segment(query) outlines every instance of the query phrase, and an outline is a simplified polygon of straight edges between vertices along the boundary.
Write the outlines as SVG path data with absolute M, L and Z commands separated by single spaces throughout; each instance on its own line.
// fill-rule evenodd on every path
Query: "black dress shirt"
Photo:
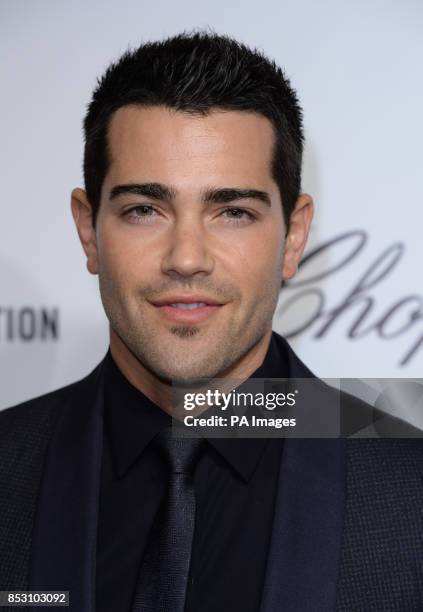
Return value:
M 187 590 L 186 612 L 258 612 L 260 607 L 273 518 L 278 475 L 283 444 L 282 439 L 236 438 L 210 438 L 194 472 L 194 484 L 196 499 L 196 518 L 191 563 L 191 579 Z M 105 419 L 97 548 L 96 592 L 98 612 L 130 612 L 138 575 L 150 530 L 159 507 L 165 496 L 168 476 L 167 468 L 151 441 L 162 428 L 170 425 L 171 418 L 130 383 L 119 370 L 109 351 L 107 356 L 105 398 Z M 251 377 L 270 378 L 288 377 L 286 361 L 272 337 L 264 362 Z

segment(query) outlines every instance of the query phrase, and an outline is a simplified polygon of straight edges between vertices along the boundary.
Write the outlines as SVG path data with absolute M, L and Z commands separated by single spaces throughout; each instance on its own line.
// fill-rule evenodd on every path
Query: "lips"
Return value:
M 207 319 L 218 311 L 224 304 L 220 303 L 213 299 L 206 296 L 197 295 L 187 296 L 175 295 L 153 302 L 152 303 L 160 314 L 172 322 L 186 323 L 199 323 Z
M 159 299 L 152 302 L 155 306 L 162 306 L 180 304 L 195 304 L 216 305 L 221 305 L 220 302 L 208 296 L 203 295 L 199 294 L 185 295 L 179 295 L 175 294 L 170 296 Z

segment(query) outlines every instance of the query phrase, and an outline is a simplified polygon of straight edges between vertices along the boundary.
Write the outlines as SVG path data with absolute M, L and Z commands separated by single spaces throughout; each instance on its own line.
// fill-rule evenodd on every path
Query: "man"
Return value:
M 301 192 L 302 116 L 296 94 L 280 69 L 262 55 L 226 37 L 195 33 L 141 46 L 110 66 L 96 88 L 85 119 L 84 188 L 72 191 L 72 212 L 90 273 L 98 275 L 102 301 L 110 323 L 110 350 L 96 369 L 84 380 L 1 413 L 1 552 L 0 585 L 3 590 L 70 590 L 70 610 L 83 611 L 293 611 L 417 610 L 422 608 L 422 449 L 420 440 L 236 438 L 207 438 L 194 448 L 189 468 L 179 467 L 192 441 L 169 442 L 173 389 L 202 379 L 309 378 L 313 376 L 282 338 L 271 329 L 282 280 L 293 278 L 303 253 L 313 214 L 313 198 Z M 352 415 L 367 413 L 367 407 L 345 395 L 342 400 Z M 321 385 L 323 396 L 316 395 L 316 407 L 333 403 L 333 393 Z

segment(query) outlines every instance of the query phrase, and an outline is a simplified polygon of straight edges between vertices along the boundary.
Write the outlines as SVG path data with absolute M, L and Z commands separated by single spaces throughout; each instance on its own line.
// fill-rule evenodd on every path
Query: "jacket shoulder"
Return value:
M 54 412 L 59 410 L 64 406 L 73 398 L 77 398 L 82 395 L 94 382 L 102 363 L 101 361 L 90 374 L 79 380 L 55 390 L 6 408 L 0 411 L 0 438 L 2 433 L 6 429 L 25 422 L 29 425 L 33 418 L 42 418 L 50 412 Z
M 28 588 L 30 552 L 37 500 L 46 457 L 50 441 L 54 432 L 56 420 L 69 403 L 85 397 L 95 382 L 101 363 L 88 376 L 81 380 L 35 398 L 5 409 L 0 412 L 0 541 L 2 549 L 0 553 L 0 590 L 19 590 Z

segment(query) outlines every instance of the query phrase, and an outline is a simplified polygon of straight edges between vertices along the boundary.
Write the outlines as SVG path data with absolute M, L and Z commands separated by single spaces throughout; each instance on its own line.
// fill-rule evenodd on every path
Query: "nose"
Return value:
M 176 275 L 186 277 L 190 277 L 198 274 L 207 275 L 212 272 L 214 265 L 214 261 L 210 253 L 208 246 L 207 232 L 201 219 L 195 219 L 191 216 L 177 220 L 172 228 L 166 252 L 162 262 L 162 272 L 168 275 Z

